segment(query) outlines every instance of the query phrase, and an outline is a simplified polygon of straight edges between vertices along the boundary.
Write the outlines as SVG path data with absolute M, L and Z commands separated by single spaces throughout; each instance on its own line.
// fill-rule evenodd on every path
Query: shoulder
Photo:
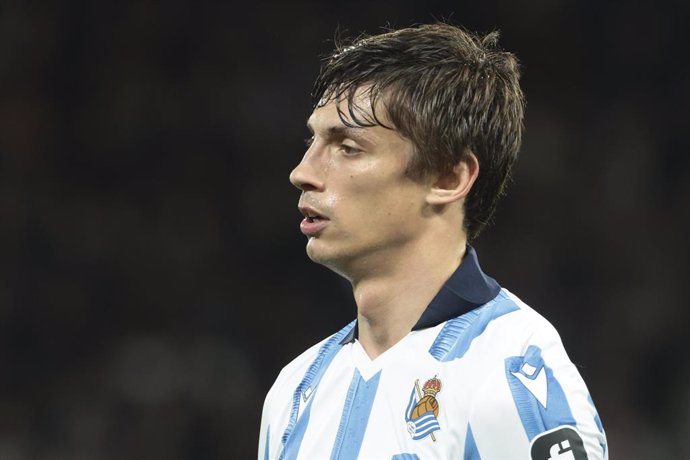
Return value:
M 509 290 L 502 288 L 497 297 L 483 307 L 493 312 L 491 317 L 497 319 L 493 323 L 494 329 L 492 333 L 493 342 L 505 345 L 505 352 L 510 352 L 522 354 L 530 345 L 539 344 L 543 349 L 558 348 L 563 348 L 561 338 L 557 330 L 552 323 L 541 314 Z
M 524 451 L 535 445 L 540 448 L 542 442 L 552 442 L 552 437 L 565 436 L 563 440 L 577 442 L 590 458 L 606 458 L 606 438 L 588 390 L 576 367 L 569 358 L 556 329 L 547 319 L 506 289 L 502 289 L 496 298 L 472 312 L 471 323 L 466 329 L 470 332 L 466 356 L 468 361 L 477 372 L 474 378 L 475 387 L 472 393 L 473 411 L 470 422 L 478 448 L 492 458 L 508 458 L 511 452 Z M 490 443 L 497 429 L 505 438 L 515 440 L 498 446 Z M 451 321 L 460 321 L 461 317 Z
M 443 326 L 430 350 L 431 354 L 439 361 L 446 362 L 465 357 L 466 353 L 482 355 L 485 359 L 491 356 L 496 358 L 520 354 L 532 343 L 537 340 L 547 346 L 558 346 L 562 343 L 557 332 L 550 322 L 508 290 L 502 289 L 494 299 L 467 313 L 447 321 Z
M 553 324 L 537 311 L 525 303 L 516 295 L 504 288 L 495 300 L 514 306 L 514 314 L 505 316 L 506 321 L 497 324 L 511 334 L 508 334 L 516 340 L 520 341 L 524 340 L 526 345 L 530 342 L 538 341 L 544 343 L 544 345 L 562 346 L 561 338 Z

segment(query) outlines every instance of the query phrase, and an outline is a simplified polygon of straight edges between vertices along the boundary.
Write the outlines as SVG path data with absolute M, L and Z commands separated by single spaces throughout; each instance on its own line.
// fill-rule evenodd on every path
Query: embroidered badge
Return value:
M 437 441 L 433 432 L 440 430 L 440 426 L 437 418 L 439 413 L 439 405 L 436 396 L 441 390 L 441 381 L 436 376 L 426 381 L 420 390 L 419 380 L 416 380 L 412 390 L 405 414 L 405 418 L 407 423 L 407 429 L 413 440 L 420 440 L 430 435 L 433 441 Z

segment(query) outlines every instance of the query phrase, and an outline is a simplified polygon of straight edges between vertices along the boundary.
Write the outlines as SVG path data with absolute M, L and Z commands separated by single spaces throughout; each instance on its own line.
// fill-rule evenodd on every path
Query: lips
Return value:
M 330 219 L 314 208 L 306 205 L 298 205 L 300 212 L 304 215 L 304 219 L 300 222 L 300 229 L 302 233 L 309 237 L 316 236 L 323 231 L 323 229 L 330 223 Z

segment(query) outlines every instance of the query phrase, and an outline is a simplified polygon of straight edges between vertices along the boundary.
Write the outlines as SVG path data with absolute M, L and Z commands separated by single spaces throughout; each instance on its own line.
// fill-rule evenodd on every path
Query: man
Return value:
M 497 34 L 479 37 L 445 23 L 409 28 L 364 38 L 335 51 L 324 64 L 314 87 L 314 109 L 306 125 L 313 134 L 304 157 L 289 178 L 302 192 L 299 202 L 308 256 L 351 281 L 358 315 L 350 325 L 303 353 L 283 369 L 266 398 L 260 434 L 259 459 L 607 459 L 606 437 L 586 386 L 568 358 L 556 331 L 545 319 L 480 270 L 475 250 L 468 245 L 492 216 L 520 147 L 524 106 L 516 57 L 497 48 Z

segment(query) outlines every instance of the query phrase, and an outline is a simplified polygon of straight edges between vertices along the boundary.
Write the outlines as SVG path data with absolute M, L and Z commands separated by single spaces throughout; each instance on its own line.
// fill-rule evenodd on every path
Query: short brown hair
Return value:
M 361 126 L 385 125 L 374 112 L 369 115 L 356 105 L 354 97 L 357 90 L 367 86 L 373 108 L 380 97 L 393 126 L 415 146 L 415 154 L 408 167 L 408 175 L 413 178 L 448 172 L 470 152 L 475 154 L 480 164 L 480 173 L 465 202 L 465 227 L 469 241 L 474 239 L 493 216 L 498 200 L 502 196 L 520 147 L 523 127 L 524 99 L 519 84 L 519 66 L 515 56 L 497 48 L 498 32 L 480 36 L 445 23 L 411 27 L 372 36 L 362 36 L 348 42 L 338 41 L 335 51 L 324 60 L 312 94 L 314 108 L 331 100 L 347 100 L 347 114 L 339 112 L 343 123 Z

